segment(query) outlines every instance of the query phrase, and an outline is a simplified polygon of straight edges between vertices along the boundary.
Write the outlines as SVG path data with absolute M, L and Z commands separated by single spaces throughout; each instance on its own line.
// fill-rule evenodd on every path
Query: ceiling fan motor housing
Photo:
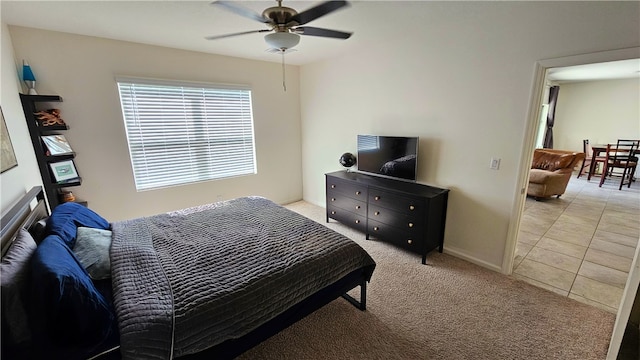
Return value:
M 288 27 L 299 25 L 297 22 L 290 23 L 293 17 L 299 13 L 291 8 L 277 6 L 279 7 L 270 7 L 263 11 L 262 16 L 266 18 L 270 19 L 275 23 L 276 27 L 274 30 L 279 31 L 288 31 Z

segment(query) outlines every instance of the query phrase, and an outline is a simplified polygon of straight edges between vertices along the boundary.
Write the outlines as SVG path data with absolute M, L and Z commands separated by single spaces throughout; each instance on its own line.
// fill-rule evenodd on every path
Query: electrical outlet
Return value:
M 496 170 L 500 170 L 499 169 L 501 159 L 499 158 L 491 158 L 490 167 L 490 169 Z

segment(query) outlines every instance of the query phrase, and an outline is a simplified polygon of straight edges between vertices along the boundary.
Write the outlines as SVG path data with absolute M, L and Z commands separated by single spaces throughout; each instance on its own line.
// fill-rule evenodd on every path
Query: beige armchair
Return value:
M 537 199 L 546 198 L 556 195 L 559 198 L 565 191 L 574 168 L 582 162 L 586 153 L 553 149 L 535 149 L 529 176 L 529 182 L 526 194 Z

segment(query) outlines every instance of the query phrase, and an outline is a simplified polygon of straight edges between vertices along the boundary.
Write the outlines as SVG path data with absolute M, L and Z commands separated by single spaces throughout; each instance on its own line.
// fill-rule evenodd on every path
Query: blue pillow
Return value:
M 37 248 L 32 257 L 31 264 L 31 307 L 34 317 L 38 322 L 32 327 L 35 343 L 43 345 L 42 351 L 55 351 L 52 349 L 85 349 L 88 353 L 100 346 L 117 332 L 117 321 L 111 304 L 96 288 L 87 273 L 66 243 L 58 235 L 48 235 Z
M 67 202 L 56 206 L 47 222 L 47 235 L 53 234 L 58 235 L 71 249 L 75 244 L 77 233 L 77 227 L 81 226 L 85 227 L 109 230 L 110 226 L 109 222 L 93 211 L 84 206 L 74 202 Z

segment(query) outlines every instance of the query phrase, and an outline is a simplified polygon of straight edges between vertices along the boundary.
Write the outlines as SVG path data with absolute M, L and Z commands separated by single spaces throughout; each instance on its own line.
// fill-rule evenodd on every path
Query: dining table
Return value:
M 607 147 L 616 146 L 615 142 L 614 144 L 596 144 L 590 145 L 592 149 L 592 156 L 588 175 L 587 179 L 590 180 L 595 171 L 596 165 L 596 159 L 599 155 L 599 154 L 607 151 Z M 636 155 L 640 154 L 640 149 L 636 149 L 633 154 Z

